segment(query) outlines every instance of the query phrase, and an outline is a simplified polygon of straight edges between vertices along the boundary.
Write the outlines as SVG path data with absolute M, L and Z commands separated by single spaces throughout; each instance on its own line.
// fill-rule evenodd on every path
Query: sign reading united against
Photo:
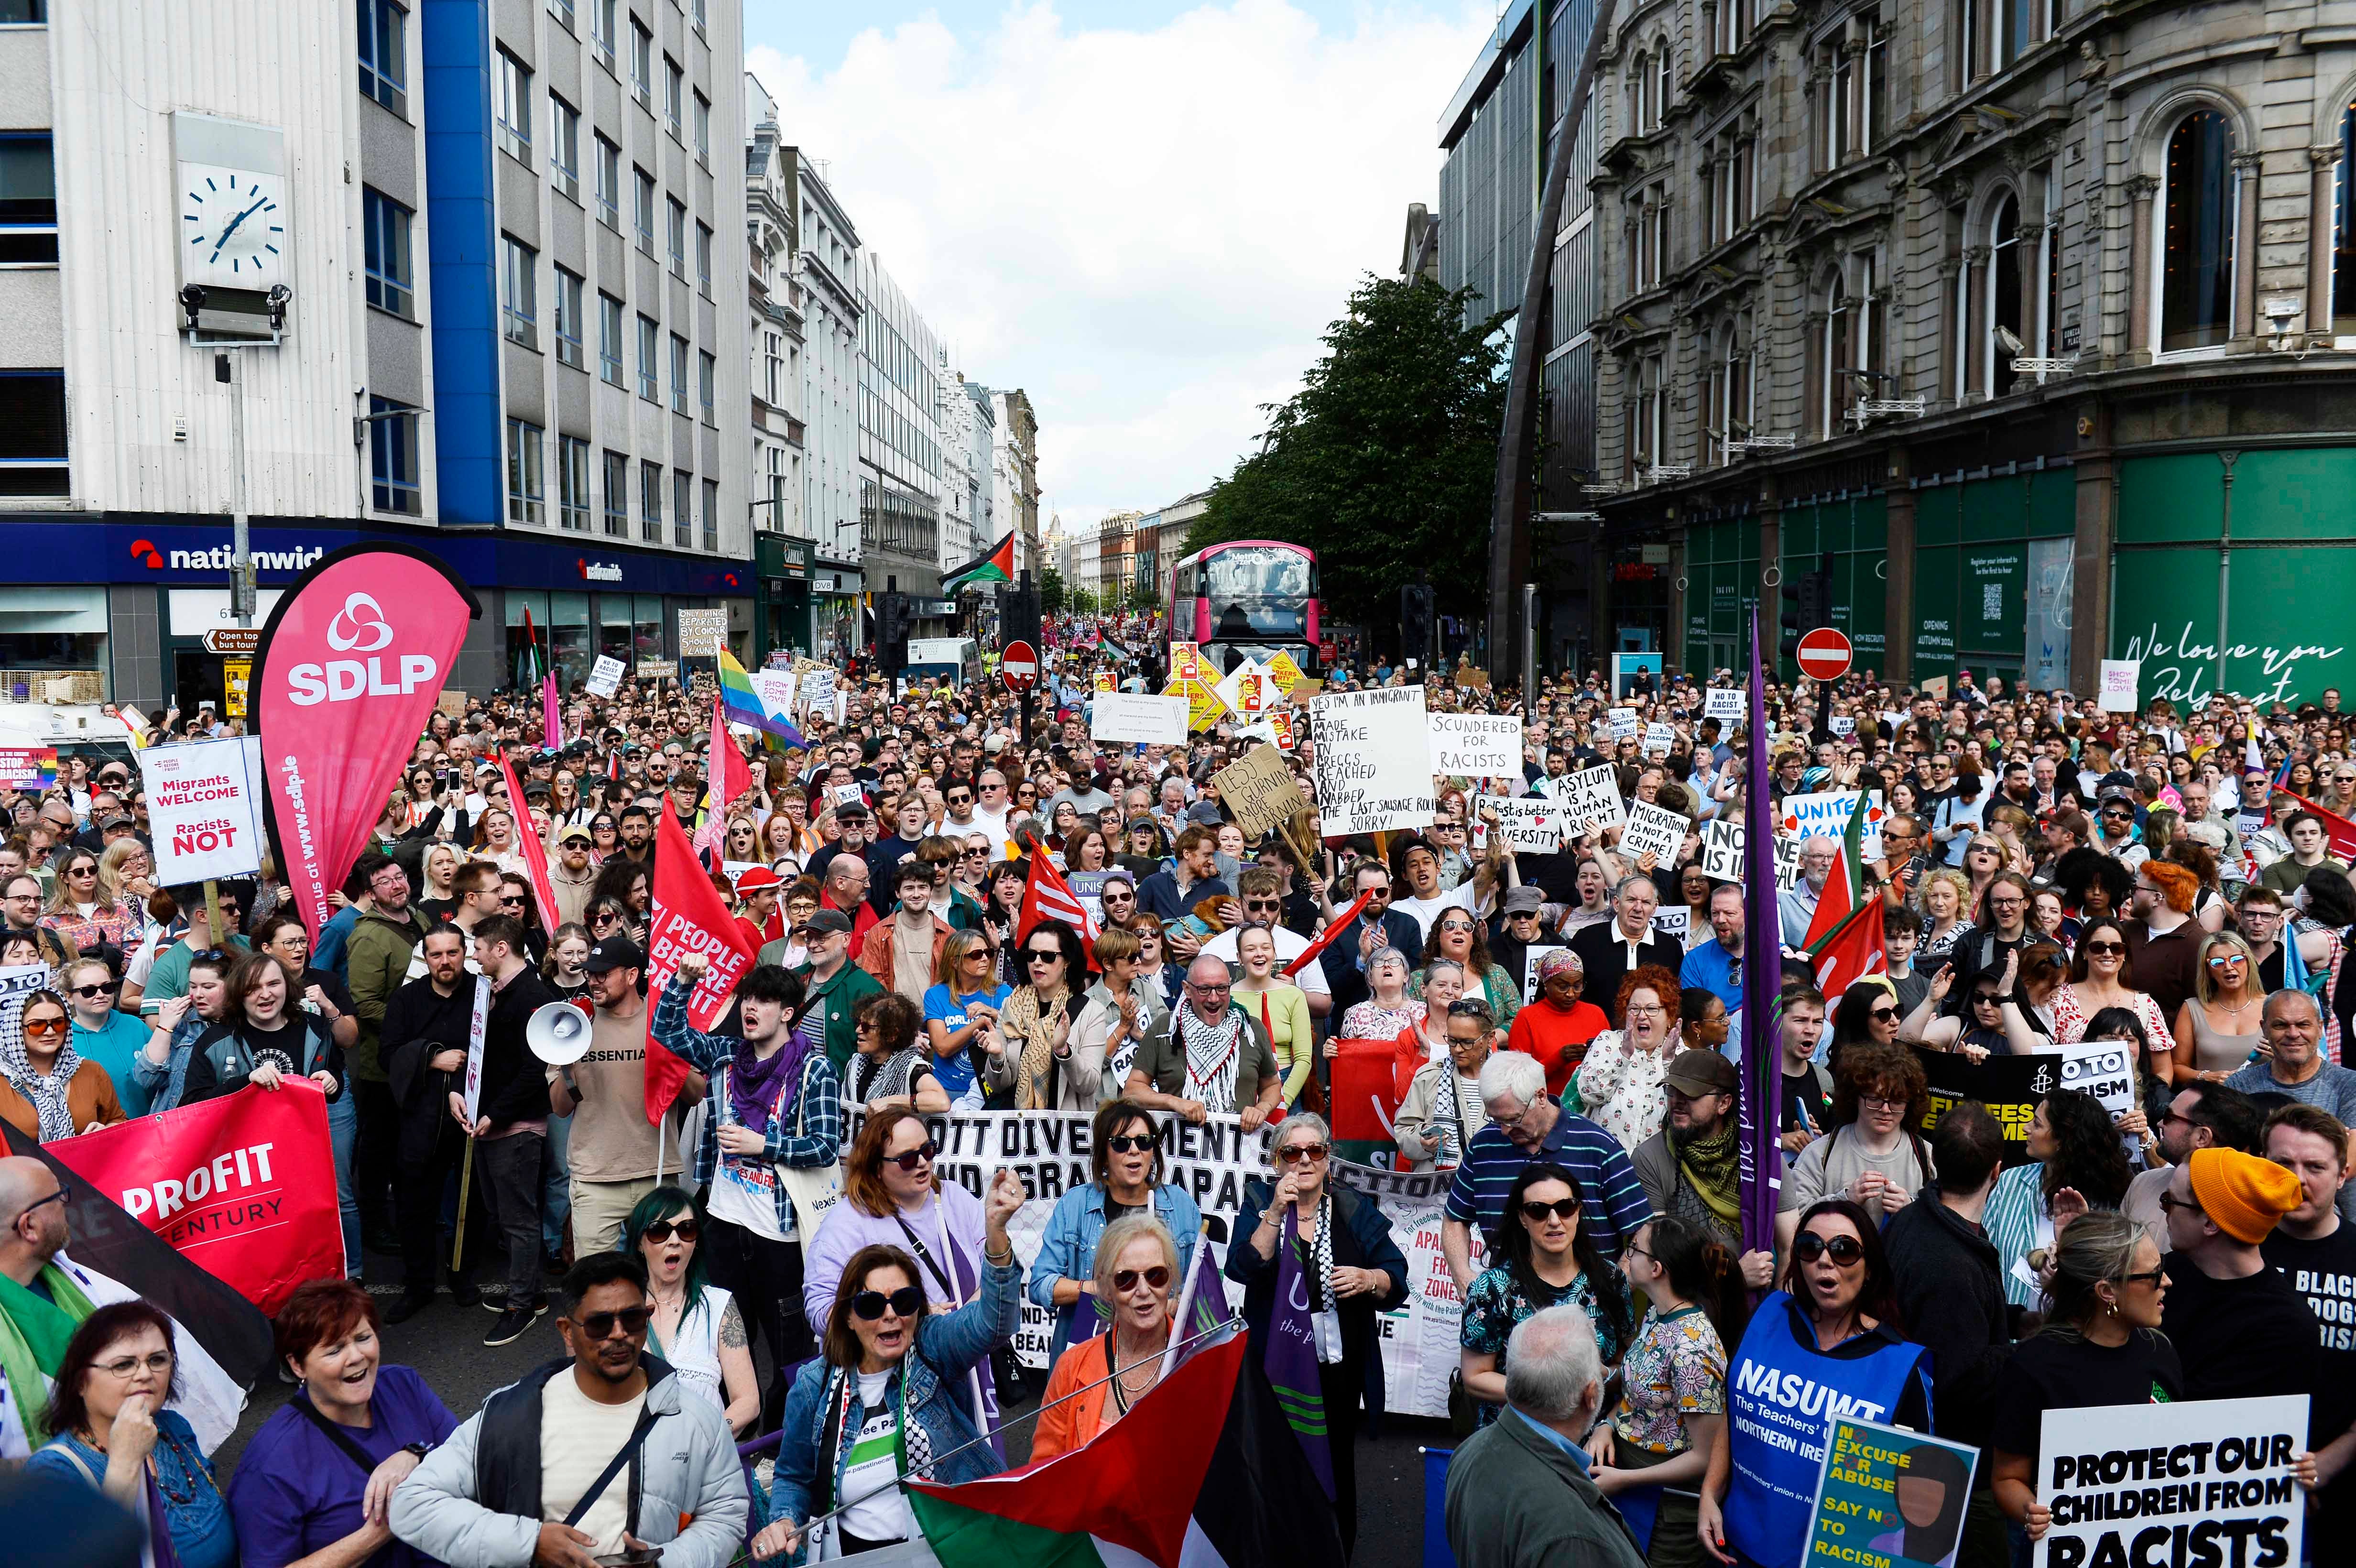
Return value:
M 1322 693 L 1310 701 L 1323 835 L 1328 837 L 1425 827 L 1434 820 L 1430 746 L 1422 686 Z
M 139 753 L 143 787 L 148 796 L 156 878 L 161 884 L 175 885 L 251 875 L 260 870 L 261 859 L 260 805 L 254 753 L 259 740 L 234 738 L 146 748 Z

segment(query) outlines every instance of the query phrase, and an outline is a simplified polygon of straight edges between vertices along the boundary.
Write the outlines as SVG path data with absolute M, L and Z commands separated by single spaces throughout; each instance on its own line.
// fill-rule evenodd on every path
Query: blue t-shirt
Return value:
M 1002 984 L 990 989 L 965 994 L 963 1001 L 953 998 L 948 985 L 937 983 L 927 989 L 923 999 L 926 1022 L 941 1021 L 951 1034 L 969 1024 L 964 1003 L 980 999 L 1002 1009 L 1012 987 Z M 935 1055 L 932 1065 L 936 1077 L 953 1103 L 975 1083 L 975 1071 L 969 1048 L 958 1050 L 947 1057 Z
M 134 1061 L 152 1033 L 152 1025 L 126 1013 L 112 1011 L 102 1029 L 90 1030 L 77 1019 L 70 1029 L 73 1049 L 81 1059 L 97 1063 L 107 1072 L 125 1112 L 134 1118 L 148 1114 L 149 1093 L 134 1080 Z
M 250 1444 L 231 1480 L 228 1500 L 245 1568 L 276 1568 L 319 1551 L 361 1528 L 361 1502 L 369 1474 L 291 1403 L 274 1413 Z M 459 1423 L 417 1373 L 405 1366 L 380 1366 L 370 1404 L 372 1427 L 341 1429 L 378 1463 L 414 1442 L 439 1445 Z M 368 1559 L 371 1568 L 422 1568 L 434 1561 L 395 1540 Z

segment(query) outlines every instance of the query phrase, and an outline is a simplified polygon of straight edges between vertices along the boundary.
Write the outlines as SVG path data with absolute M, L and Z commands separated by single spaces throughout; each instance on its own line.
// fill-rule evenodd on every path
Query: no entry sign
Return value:
M 1039 663 L 1036 649 L 1028 641 L 1017 640 L 1008 644 L 1003 651 L 1000 664 L 1001 676 L 1009 688 L 1019 691 L 1032 689 L 1037 683 Z
M 1853 651 L 1849 638 L 1838 630 L 1821 626 L 1804 635 L 1797 645 L 1796 658 L 1802 673 L 1815 680 L 1826 681 L 1837 679 L 1847 672 L 1852 662 Z

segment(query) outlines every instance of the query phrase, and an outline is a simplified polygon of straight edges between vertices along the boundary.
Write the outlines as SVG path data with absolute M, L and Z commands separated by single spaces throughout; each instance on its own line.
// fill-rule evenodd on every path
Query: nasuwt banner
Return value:
M 166 1243 L 226 1283 L 266 1314 L 273 1314 L 298 1285 L 309 1280 L 344 1277 L 345 1264 L 337 1184 L 323 1092 L 308 1080 L 289 1076 L 274 1091 L 254 1087 L 44 1146 Z

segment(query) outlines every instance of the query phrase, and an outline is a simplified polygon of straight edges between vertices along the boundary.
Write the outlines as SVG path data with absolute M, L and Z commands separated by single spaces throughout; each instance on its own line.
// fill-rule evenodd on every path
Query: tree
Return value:
M 1134 612 L 1150 612 L 1159 607 L 1161 602 L 1158 585 L 1150 577 L 1141 574 L 1133 581 L 1128 599 L 1128 607 Z
M 1327 352 L 1304 374 L 1302 389 L 1285 403 L 1269 406 L 1260 451 L 1243 459 L 1214 489 L 1179 553 L 1227 539 L 1260 537 L 1294 542 L 1317 552 L 1323 595 L 1334 620 L 1380 625 L 1396 622 L 1398 585 L 1427 577 L 1444 613 L 1477 613 L 1483 590 L 1496 452 L 1505 406 L 1505 349 L 1496 317 L 1466 320 L 1471 290 L 1445 291 L 1425 279 L 1387 279 L 1368 274 L 1323 337 Z
M 1066 582 L 1059 570 L 1055 565 L 1047 565 L 1042 571 L 1039 583 L 1040 607 L 1043 613 L 1051 615 L 1064 613 L 1069 606 Z

